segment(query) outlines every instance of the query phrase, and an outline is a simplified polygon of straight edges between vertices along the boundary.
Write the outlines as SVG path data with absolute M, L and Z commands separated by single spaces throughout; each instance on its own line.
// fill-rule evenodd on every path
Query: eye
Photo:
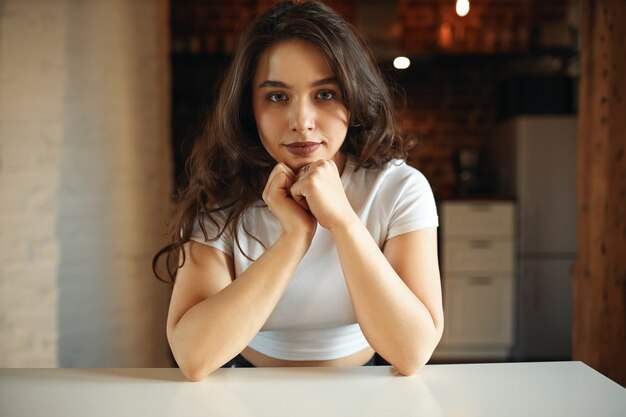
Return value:
M 281 102 L 286 100 L 287 98 L 285 94 L 279 93 L 271 93 L 266 96 L 267 100 L 271 102 Z
M 326 100 L 331 100 L 336 97 L 336 93 L 334 91 L 328 90 L 323 90 L 318 93 L 316 97 L 321 100 L 328 101 Z

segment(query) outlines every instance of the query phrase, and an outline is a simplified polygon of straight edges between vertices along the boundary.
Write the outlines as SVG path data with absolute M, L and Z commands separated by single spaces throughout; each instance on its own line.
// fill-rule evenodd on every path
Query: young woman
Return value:
M 329 8 L 318 2 L 286 2 L 276 5 L 253 22 L 240 41 L 203 137 L 196 144 L 188 164 L 189 184 L 180 195 L 171 227 L 171 244 L 155 256 L 153 268 L 162 254 L 179 262 L 167 271 L 174 283 L 167 325 L 168 339 L 175 359 L 188 380 L 199 380 L 235 357 L 256 366 L 346 366 L 367 364 L 376 352 L 404 375 L 413 374 L 428 361 L 441 336 L 444 325 L 436 244 L 437 213 L 431 189 L 423 175 L 403 162 L 405 146 L 395 131 L 392 97 L 371 54 L 350 25 Z

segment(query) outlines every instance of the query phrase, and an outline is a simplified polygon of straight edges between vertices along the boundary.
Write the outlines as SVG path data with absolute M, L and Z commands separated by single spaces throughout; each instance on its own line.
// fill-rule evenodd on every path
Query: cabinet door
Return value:
M 514 233 L 514 204 L 511 202 L 467 202 L 447 201 L 442 204 L 442 227 L 443 237 L 447 237 L 500 236 L 504 236 L 511 237 Z
M 476 346 L 488 346 L 511 345 L 513 341 L 513 279 L 487 275 L 461 275 L 453 278 L 447 277 L 444 281 L 444 308 L 445 326 L 443 342 L 447 345 Z
M 477 238 L 457 239 L 449 239 L 443 242 L 443 269 L 444 273 L 470 271 L 468 272 L 481 271 L 501 271 L 508 272 L 514 270 L 514 250 L 513 241 L 509 239 Z

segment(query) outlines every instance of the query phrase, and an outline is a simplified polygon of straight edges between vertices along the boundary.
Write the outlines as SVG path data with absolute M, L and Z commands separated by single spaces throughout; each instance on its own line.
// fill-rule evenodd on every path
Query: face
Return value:
M 253 110 L 258 130 L 262 143 L 269 153 L 276 161 L 284 163 L 292 169 L 297 170 L 303 166 L 321 159 L 333 159 L 341 172 L 345 158 L 339 150 L 346 136 L 348 128 L 349 113 L 344 104 L 336 77 L 331 70 L 323 53 L 317 48 L 300 40 L 290 40 L 277 43 L 264 51 L 259 60 L 253 79 Z

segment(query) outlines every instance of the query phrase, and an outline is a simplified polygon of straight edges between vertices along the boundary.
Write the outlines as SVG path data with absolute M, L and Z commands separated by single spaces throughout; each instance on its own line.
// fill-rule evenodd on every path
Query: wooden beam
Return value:
M 578 193 L 578 258 L 574 270 L 573 295 L 573 359 L 582 361 L 626 387 L 626 264 L 626 8 L 624 0 L 581 0 L 581 73 L 579 99 Z

